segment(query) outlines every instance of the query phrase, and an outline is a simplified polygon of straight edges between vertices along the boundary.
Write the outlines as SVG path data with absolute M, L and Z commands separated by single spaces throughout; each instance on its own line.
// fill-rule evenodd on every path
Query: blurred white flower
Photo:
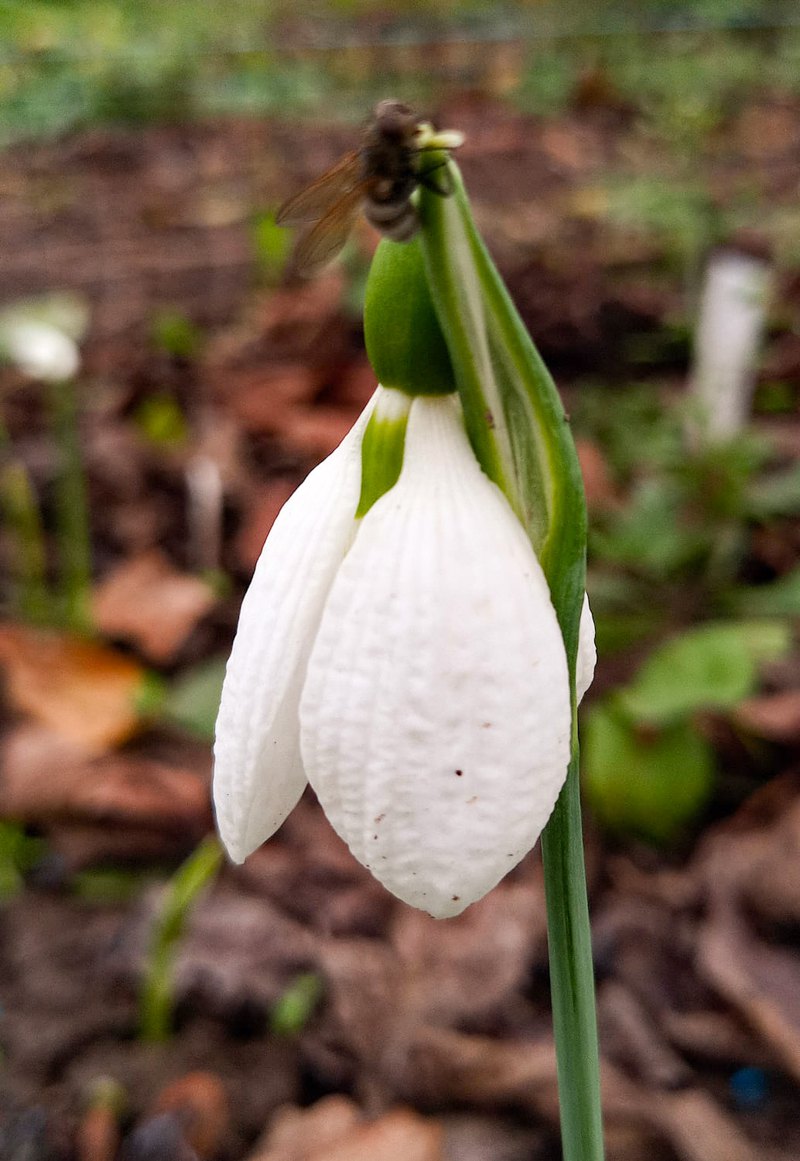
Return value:
M 438 917 L 455 915 L 488 891 L 534 846 L 565 780 L 569 757 L 571 719 L 565 650 L 546 582 L 526 534 L 502 493 L 482 472 L 467 439 L 455 396 L 411 398 L 379 388 L 376 405 L 395 415 L 410 408 L 401 477 L 358 521 L 354 517 L 361 489 L 361 443 L 368 411 L 338 449 L 310 475 L 281 511 L 265 545 L 245 600 L 226 676 L 217 726 L 214 796 L 220 834 L 232 858 L 240 862 L 278 828 L 310 781 L 330 821 L 358 859 L 396 896 Z M 579 694 L 590 683 L 594 664 L 593 628 L 587 604 L 582 619 Z
M 79 368 L 80 360 L 77 343 L 66 333 L 50 323 L 33 318 L 16 317 L 3 327 L 2 344 L 8 358 L 30 377 L 42 381 L 62 381 L 72 378 Z

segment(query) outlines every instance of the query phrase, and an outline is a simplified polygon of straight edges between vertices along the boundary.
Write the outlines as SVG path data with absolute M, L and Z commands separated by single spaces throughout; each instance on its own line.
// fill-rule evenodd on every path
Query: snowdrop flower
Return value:
M 8 356 L 27 375 L 37 380 L 58 382 L 72 378 L 77 372 L 80 362 L 77 344 L 72 337 L 50 323 L 33 318 L 19 318 L 8 324 L 3 335 L 4 346 Z
M 523 528 L 500 490 L 483 474 L 466 436 L 456 396 L 420 396 L 379 388 L 373 402 L 338 449 L 313 471 L 281 511 L 267 540 L 244 602 L 224 685 L 217 727 L 214 797 L 220 834 L 233 860 L 241 862 L 280 826 L 310 781 L 331 823 L 357 858 L 397 897 L 438 917 L 454 916 L 493 887 L 534 846 L 564 782 L 569 759 L 571 719 L 566 654 L 546 581 Z M 399 480 L 357 521 L 363 434 L 373 409 L 389 422 L 408 423 Z M 585 605 L 579 675 L 582 688 L 590 683 L 594 662 L 590 616 Z

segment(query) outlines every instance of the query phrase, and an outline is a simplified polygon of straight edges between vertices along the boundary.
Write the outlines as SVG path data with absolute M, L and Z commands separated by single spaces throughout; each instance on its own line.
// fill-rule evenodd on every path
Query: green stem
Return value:
M 577 736 L 574 731 L 572 756 L 566 782 L 541 838 L 545 880 L 552 1005 L 557 1057 L 563 1161 L 602 1161 L 604 1154 L 599 1078 L 599 1054 L 597 1034 L 591 937 L 584 863 Z
M 72 381 L 57 381 L 49 385 L 50 414 L 53 433 L 60 459 L 56 488 L 56 533 L 59 550 L 60 586 L 63 625 L 78 632 L 88 632 L 91 628 L 89 605 L 91 582 L 91 551 L 88 501 L 78 432 L 76 387 Z
M 499 485 L 521 518 L 544 569 L 565 642 L 571 676 L 573 707 L 575 662 L 585 581 L 586 514 L 581 475 L 573 442 L 557 390 L 522 323 L 474 225 L 458 170 L 451 162 L 454 190 L 450 198 L 421 189 L 419 203 L 422 243 L 433 302 L 447 341 L 473 449 L 486 474 Z M 582 837 L 577 719 L 573 711 L 572 754 L 567 780 L 542 838 L 546 893 L 554 1028 L 557 1056 L 564 1161 L 603 1161 L 603 1147 L 593 969 Z
M 188 913 L 200 893 L 215 876 L 222 860 L 222 849 L 216 837 L 209 837 L 202 841 L 178 869 L 167 887 L 161 910 L 154 924 L 140 999 L 140 1032 L 142 1039 L 151 1042 L 163 1042 L 169 1038 L 172 1024 L 173 998 L 173 966 L 178 943 L 182 935 Z
M 0 474 L 0 505 L 12 538 L 14 569 L 14 599 L 19 615 L 33 623 L 41 624 L 47 621 L 51 612 L 51 602 L 46 583 L 46 559 L 44 535 L 38 502 L 28 473 L 23 463 L 14 457 L 6 428 L 0 424 L 0 454 L 3 458 Z

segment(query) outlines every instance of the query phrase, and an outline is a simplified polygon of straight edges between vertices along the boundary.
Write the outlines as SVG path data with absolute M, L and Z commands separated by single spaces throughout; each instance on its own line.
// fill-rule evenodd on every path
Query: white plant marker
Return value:
M 749 419 L 758 356 L 764 325 L 770 281 L 770 266 L 763 260 L 742 252 L 729 250 L 713 255 L 708 266 L 701 301 L 699 323 L 695 340 L 693 369 L 690 377 L 691 391 L 698 405 L 697 434 L 713 441 L 731 438 L 739 432 Z

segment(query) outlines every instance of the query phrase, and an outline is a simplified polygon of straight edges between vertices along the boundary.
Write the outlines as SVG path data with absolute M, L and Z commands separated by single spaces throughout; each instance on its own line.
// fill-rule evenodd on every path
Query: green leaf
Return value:
M 778 516 L 796 516 L 800 511 L 800 465 L 794 465 L 789 469 L 771 474 L 750 484 L 745 497 L 745 504 L 748 516 L 763 520 Z
M 203 341 L 203 332 L 183 313 L 174 309 L 167 309 L 158 312 L 153 321 L 152 328 L 153 339 L 158 348 L 166 354 L 178 359 L 189 360 L 197 356 Z
M 223 858 L 223 850 L 217 838 L 209 836 L 203 840 L 177 870 L 166 886 L 160 910 L 154 919 L 150 937 L 150 943 L 140 995 L 140 1031 L 143 1039 L 152 1042 L 164 1041 L 169 1038 L 173 1003 L 173 971 L 175 954 L 190 911 L 200 894 L 216 877 Z
M 743 587 L 735 591 L 732 598 L 735 611 L 741 615 L 772 617 L 800 617 L 800 567 L 775 581 L 759 586 Z
M 309 972 L 297 976 L 289 985 L 270 1010 L 270 1029 L 276 1036 L 290 1036 L 299 1034 L 307 1024 L 322 995 L 323 988 L 320 976 L 315 973 Z
M 202 740 L 213 740 L 227 658 L 215 657 L 194 667 L 179 678 L 166 695 L 162 711 L 164 717 Z
M 291 235 L 275 222 L 274 212 L 258 214 L 253 224 L 252 233 L 257 265 L 263 281 L 270 286 L 278 284 L 288 261 L 292 245 Z
M 634 725 L 609 701 L 594 706 L 585 719 L 583 732 L 583 784 L 587 801 L 598 821 L 608 829 L 659 843 L 669 843 L 696 819 L 709 798 L 714 782 L 714 755 L 710 744 L 693 729 L 690 723 L 680 721 L 660 729 L 644 729 Z
M 24 886 L 24 877 L 46 853 L 46 844 L 43 839 L 29 836 L 20 824 L 10 821 L 0 821 L 0 903 L 7 901 L 21 892 Z
M 135 422 L 144 437 L 150 442 L 158 446 L 175 447 L 186 444 L 189 432 L 186 419 L 177 401 L 167 394 L 154 394 L 144 399 L 135 411 Z
M 728 709 L 735 706 L 752 692 L 756 682 L 758 662 L 779 658 L 789 649 L 790 639 L 787 627 L 781 623 L 753 621 L 736 624 L 710 624 L 689 631 L 671 640 L 654 652 L 642 666 L 633 682 L 617 695 L 619 704 L 631 718 L 651 724 L 663 725 L 700 709 Z
M 637 574 L 661 578 L 675 574 L 702 556 L 707 546 L 707 535 L 687 524 L 681 506 L 683 498 L 680 488 L 670 479 L 657 478 L 643 480 L 635 490 L 629 502 L 620 514 L 609 517 L 605 527 L 596 527 L 590 532 L 594 554 L 604 561 L 631 568 Z

